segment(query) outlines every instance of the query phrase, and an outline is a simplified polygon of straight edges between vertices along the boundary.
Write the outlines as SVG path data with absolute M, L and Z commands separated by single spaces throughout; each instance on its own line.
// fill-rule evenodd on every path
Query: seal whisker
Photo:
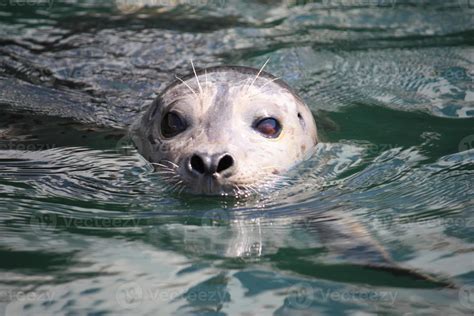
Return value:
M 249 98 L 252 98 L 261 94 L 264 93 L 263 88 L 269 84 L 273 82 L 282 79 L 279 77 L 275 78 L 270 80 L 260 87 L 260 89 L 263 89 L 259 93 L 249 96 Z
M 161 179 L 162 179 L 169 184 L 170 183 L 175 183 L 173 182 L 177 180 L 172 177 L 165 175 L 161 175 Z
M 172 168 L 168 166 L 163 165 L 151 164 L 154 165 L 158 168 L 160 168 L 160 170 L 171 170 L 171 171 L 175 169 L 176 168 Z
M 175 168 L 179 168 L 179 165 L 169 160 L 160 160 L 164 163 L 166 163 Z M 169 166 L 168 167 L 169 169 Z
M 182 193 L 186 187 L 187 186 L 183 183 L 182 182 L 181 187 L 178 192 L 178 194 L 182 194 Z
M 169 163 L 175 168 L 179 168 L 179 165 L 171 161 L 168 161 L 168 163 Z
M 168 180 L 180 179 L 179 175 L 177 172 L 177 167 L 171 162 L 167 161 L 172 167 L 166 165 L 161 163 L 152 163 L 152 165 L 156 166 L 156 168 L 155 172 L 160 175 L 163 179 Z
M 182 183 L 182 181 L 179 181 L 175 183 L 170 186 L 169 188 L 171 192 L 175 192 L 179 187 Z
M 248 186 L 249 190 L 255 194 L 258 194 L 259 193 L 256 188 L 256 186 L 255 188 L 252 184 Z
M 151 165 L 156 166 L 161 168 L 165 168 L 167 167 L 163 165 L 156 162 L 150 162 Z
M 183 181 L 180 181 L 176 183 L 175 192 L 179 192 L 179 190 L 181 190 L 184 184 Z
M 161 171 L 156 171 L 157 174 L 168 175 L 173 175 L 177 174 L 173 171 L 169 170 L 165 170 Z
M 183 80 L 177 76 L 175 74 L 175 78 L 182 82 L 196 97 L 197 99 L 198 97 L 198 96 L 196 92 Z
M 179 165 L 169 160 L 161 160 L 163 163 L 159 163 L 152 163 L 154 164 L 162 166 L 166 168 L 173 169 L 170 167 L 177 168 L 175 169 L 179 168 Z M 164 164 L 162 164 L 165 163 L 167 163 L 171 166 L 168 166 Z
M 252 191 L 256 194 L 254 195 L 259 195 L 261 191 L 260 188 L 254 187 L 256 186 L 251 186 Z
M 245 87 L 250 80 L 252 80 L 252 78 L 245 78 L 247 79 L 243 79 L 237 82 L 236 85 L 236 86 L 240 86 Z M 242 84 L 243 83 L 245 84 Z
M 196 78 L 199 89 L 201 96 L 203 93 L 203 91 L 198 77 L 196 72 L 194 64 L 192 59 L 190 60 L 191 62 L 192 67 L 195 77 Z
M 151 162 L 150 164 L 155 165 L 159 167 L 166 168 L 170 168 L 168 166 L 164 165 L 165 164 Z
M 155 169 L 158 173 L 158 171 L 161 172 L 170 172 L 174 173 L 176 172 L 175 168 L 165 167 L 167 166 L 162 166 L 154 164 L 151 165 L 157 166 L 155 168 Z
M 244 188 L 244 192 L 242 192 L 243 194 L 247 195 L 251 193 L 255 194 L 259 194 L 258 193 L 252 185 L 253 184 L 249 184 L 241 186 Z
M 246 93 L 248 89 L 247 86 L 248 88 L 248 83 L 251 79 L 252 81 L 252 78 L 248 78 L 241 81 L 241 82 L 245 82 L 241 85 L 241 88 L 239 89 L 243 90 L 247 88 L 247 90 L 245 90 Z M 240 81 L 239 83 L 240 85 Z
M 186 184 L 178 172 L 179 165 L 171 161 L 167 160 L 162 160 L 158 163 L 150 163 L 158 168 L 156 171 L 160 176 L 167 184 L 167 188 L 166 188 L 169 192 L 181 194 L 186 187 Z
M 156 166 L 160 168 L 162 168 L 167 170 L 171 170 L 174 169 L 169 167 L 169 166 L 163 164 L 157 163 L 151 163 L 151 164 Z
M 256 76 L 253 80 L 250 85 L 247 89 L 247 91 L 251 88 L 260 75 L 263 70 L 267 64 L 269 62 L 270 58 L 268 58 L 258 72 Z
M 233 192 L 234 196 L 238 196 L 242 195 L 242 190 L 239 185 L 238 186 L 237 184 L 232 186 L 234 187 Z
M 252 183 L 239 184 L 241 185 L 238 187 L 248 193 L 253 193 L 257 195 L 266 191 L 279 188 L 284 186 L 290 183 L 286 176 L 271 174 L 262 171 L 255 176 L 259 177 L 264 179 L 263 180 Z M 263 167 L 264 170 L 272 169 L 275 168 L 271 166 L 269 167 Z

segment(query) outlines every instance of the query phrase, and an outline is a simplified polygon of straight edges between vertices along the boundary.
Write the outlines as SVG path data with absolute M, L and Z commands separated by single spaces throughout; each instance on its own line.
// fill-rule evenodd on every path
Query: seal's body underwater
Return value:
M 164 90 L 152 104 L 131 127 L 131 137 L 139 152 L 156 167 L 173 186 L 193 193 L 215 195 L 235 195 L 245 192 L 254 191 L 275 181 L 279 176 L 311 153 L 318 141 L 316 125 L 310 110 L 302 100 L 289 86 L 279 79 L 263 71 L 247 67 L 233 66 L 221 66 L 204 69 L 193 73 L 173 83 Z

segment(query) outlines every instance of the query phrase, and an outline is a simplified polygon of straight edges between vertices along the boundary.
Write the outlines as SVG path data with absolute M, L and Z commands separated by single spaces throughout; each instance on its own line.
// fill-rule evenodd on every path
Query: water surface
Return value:
M 152 5 L 137 9 L 126 1 L 2 2 L 0 13 L 0 315 L 200 314 L 211 315 L 350 315 L 473 314 L 474 306 L 473 164 L 474 160 L 473 11 L 468 1 L 378 1 L 215 1 L 150 1 Z M 289 184 L 262 196 L 243 198 L 209 198 L 170 193 L 151 168 L 127 142 L 125 127 L 176 76 L 189 72 L 191 58 L 198 67 L 231 64 L 259 67 L 270 57 L 267 69 L 296 88 L 312 109 L 323 139 L 314 156 L 289 174 Z

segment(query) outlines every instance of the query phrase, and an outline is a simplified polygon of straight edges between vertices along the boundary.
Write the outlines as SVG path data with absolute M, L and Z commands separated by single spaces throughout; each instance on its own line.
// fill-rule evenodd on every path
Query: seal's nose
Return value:
M 235 163 L 233 158 L 229 153 L 209 155 L 205 154 L 199 154 L 195 153 L 197 154 L 193 154 L 189 161 L 189 167 L 192 172 L 203 175 L 213 175 L 218 174 L 222 175 L 227 174 L 232 170 Z

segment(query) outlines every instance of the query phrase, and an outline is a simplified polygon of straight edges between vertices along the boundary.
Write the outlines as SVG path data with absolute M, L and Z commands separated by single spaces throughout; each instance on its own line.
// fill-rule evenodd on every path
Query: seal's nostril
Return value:
M 201 157 L 195 154 L 191 157 L 190 164 L 192 169 L 202 174 L 206 172 L 206 168 L 204 162 Z
M 216 170 L 217 173 L 219 173 L 227 169 L 228 169 L 234 165 L 234 161 L 232 157 L 230 155 L 226 154 L 227 155 L 222 156 L 219 161 Z
M 216 175 L 228 170 L 233 166 L 235 162 L 231 155 L 227 154 L 214 154 L 216 155 L 201 154 L 197 153 L 192 155 L 189 161 L 189 168 L 191 172 L 197 173 L 201 175 Z

